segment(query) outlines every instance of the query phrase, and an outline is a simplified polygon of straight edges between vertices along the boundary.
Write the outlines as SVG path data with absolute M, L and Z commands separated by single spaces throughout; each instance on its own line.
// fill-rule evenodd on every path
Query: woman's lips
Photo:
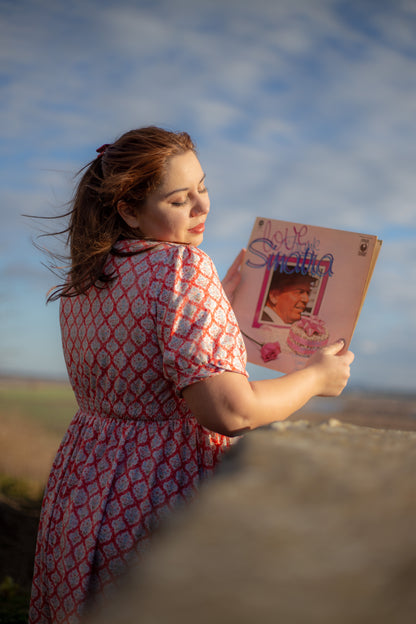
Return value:
M 203 233 L 205 229 L 205 223 L 201 223 L 201 224 L 189 229 L 190 232 L 198 234 Z

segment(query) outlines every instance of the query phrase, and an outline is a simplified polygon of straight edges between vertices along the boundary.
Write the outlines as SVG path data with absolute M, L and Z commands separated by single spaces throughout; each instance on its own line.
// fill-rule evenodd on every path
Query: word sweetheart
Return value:
M 250 259 L 245 263 L 251 268 L 261 268 L 265 267 L 269 270 L 279 271 L 286 274 L 299 273 L 303 275 L 320 276 L 318 277 L 334 275 L 333 269 L 334 257 L 331 253 L 327 253 L 319 258 L 315 251 L 308 246 L 305 251 L 295 251 L 288 254 L 282 254 L 280 251 L 276 253 L 268 253 L 260 249 L 269 247 L 272 252 L 276 251 L 278 245 L 274 245 L 270 239 L 264 238 L 257 238 L 249 244 L 248 251 L 261 259 L 261 262 L 254 262 Z

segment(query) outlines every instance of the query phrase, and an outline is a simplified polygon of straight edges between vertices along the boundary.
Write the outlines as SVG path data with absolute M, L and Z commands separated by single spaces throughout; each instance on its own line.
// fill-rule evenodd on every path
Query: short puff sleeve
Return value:
M 170 248 L 166 261 L 158 267 L 152 287 L 156 310 L 156 324 L 159 344 L 162 354 L 164 376 L 172 381 L 178 393 L 191 384 L 224 371 L 236 372 L 247 376 L 246 367 L 246 349 L 233 310 L 224 292 L 216 270 L 211 260 L 203 251 L 191 246 L 177 245 Z

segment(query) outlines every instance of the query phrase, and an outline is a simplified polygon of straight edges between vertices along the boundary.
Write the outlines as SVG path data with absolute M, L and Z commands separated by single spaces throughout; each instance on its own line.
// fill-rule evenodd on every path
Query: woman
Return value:
M 245 348 L 234 314 L 210 259 L 199 248 L 210 206 L 205 177 L 189 135 L 150 127 L 128 132 L 111 145 L 103 146 L 83 175 L 73 201 L 68 231 L 72 263 L 66 281 L 49 298 L 60 299 L 60 318 L 65 359 L 79 408 L 58 451 L 45 494 L 39 529 L 29 622 L 77 622 L 96 596 L 108 594 L 132 560 L 144 551 L 155 528 L 178 505 L 192 499 L 201 480 L 210 475 L 234 436 L 288 416 L 316 395 L 338 395 L 347 383 L 353 354 L 337 355 L 343 348 L 343 341 L 330 346 L 311 359 L 303 370 L 272 380 L 248 382 Z M 238 260 L 224 282 L 231 295 L 238 278 Z

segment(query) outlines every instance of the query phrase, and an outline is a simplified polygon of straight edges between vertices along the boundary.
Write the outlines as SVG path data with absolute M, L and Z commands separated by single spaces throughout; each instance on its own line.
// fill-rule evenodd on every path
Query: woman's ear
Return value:
M 135 209 L 124 201 L 120 199 L 117 203 L 117 210 L 122 219 L 132 228 L 135 229 L 139 228 L 139 221 L 137 213 Z
M 139 220 L 136 210 L 131 206 L 121 199 L 117 203 L 117 211 L 120 216 L 131 228 L 136 229 L 140 227 Z

